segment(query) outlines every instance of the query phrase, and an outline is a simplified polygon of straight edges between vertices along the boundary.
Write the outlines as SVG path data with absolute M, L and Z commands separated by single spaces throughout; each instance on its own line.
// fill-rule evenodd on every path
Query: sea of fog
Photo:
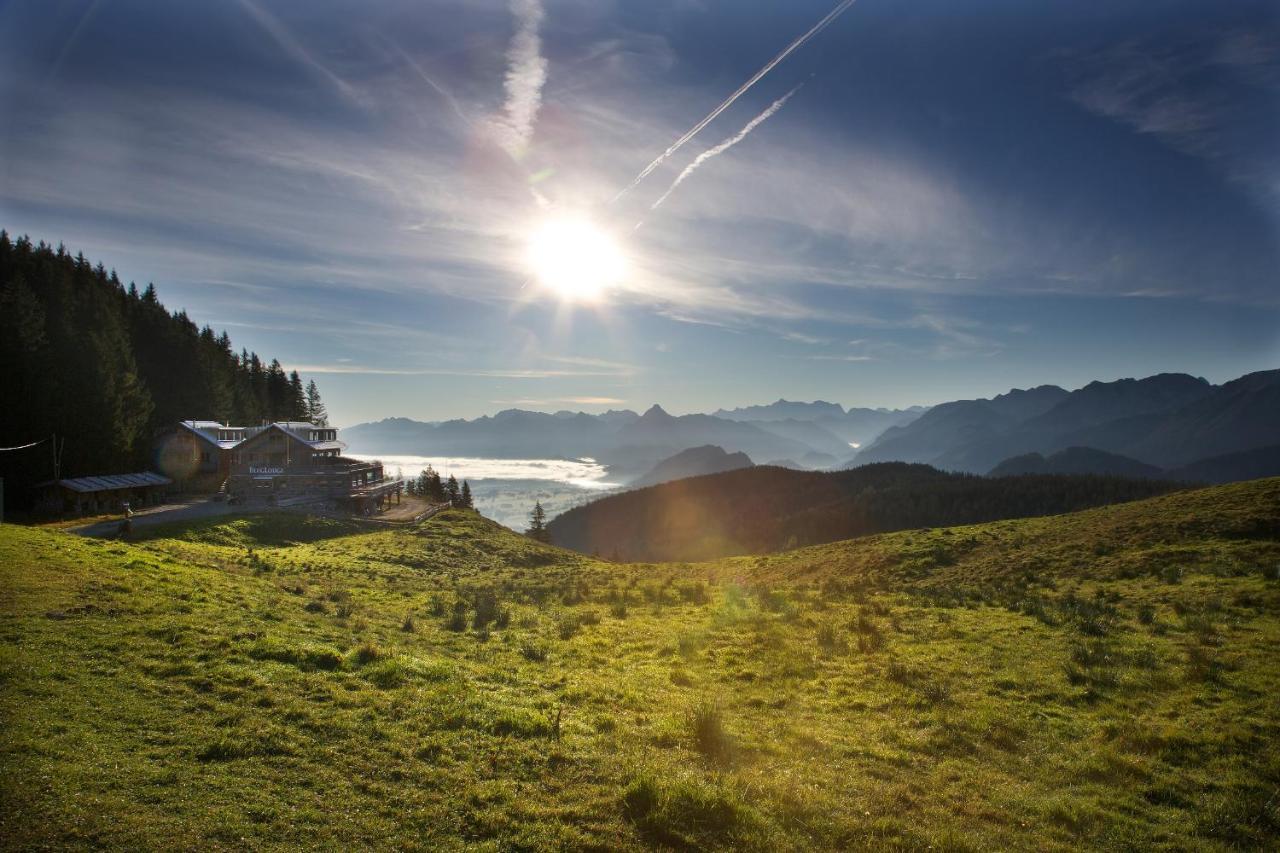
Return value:
M 423 456 L 346 454 L 352 458 L 364 460 L 381 459 L 388 476 L 399 475 L 407 479 L 416 477 L 429 465 L 446 478 L 452 474 L 460 481 L 469 480 L 476 507 L 483 515 L 515 530 L 524 530 L 535 502 L 541 502 L 549 517 L 618 489 L 622 484 L 609 481 L 605 467 L 592 459 L 505 459 L 474 457 L 429 457 Z

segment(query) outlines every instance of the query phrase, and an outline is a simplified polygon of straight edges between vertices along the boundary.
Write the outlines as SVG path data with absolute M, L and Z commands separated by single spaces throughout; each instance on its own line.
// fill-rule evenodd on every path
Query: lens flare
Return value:
M 609 288 L 617 284 L 624 274 L 626 263 L 625 256 L 617 242 L 609 233 L 585 219 L 558 219 L 543 224 L 535 230 L 529 241 L 526 259 L 530 270 L 539 284 L 565 301 L 588 302 L 599 300 Z

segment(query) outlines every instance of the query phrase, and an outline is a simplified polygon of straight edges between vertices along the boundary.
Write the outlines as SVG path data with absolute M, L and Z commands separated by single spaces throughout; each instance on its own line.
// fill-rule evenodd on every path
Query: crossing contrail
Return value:
M 762 78 L 797 49 L 802 46 L 828 26 L 853 4 L 856 0 L 842 0 L 828 14 L 807 31 L 792 42 L 701 120 L 690 129 L 640 172 L 632 182 L 614 197 L 614 202 L 634 188 L 667 159 L 702 130 Z
M 767 108 L 745 125 L 742 129 L 732 136 L 702 153 L 680 173 L 663 195 L 651 205 L 650 210 L 654 210 L 662 204 L 680 184 L 705 162 L 729 149 L 741 141 L 754 129 L 781 109 L 786 103 L 804 84 L 801 83 L 776 100 Z

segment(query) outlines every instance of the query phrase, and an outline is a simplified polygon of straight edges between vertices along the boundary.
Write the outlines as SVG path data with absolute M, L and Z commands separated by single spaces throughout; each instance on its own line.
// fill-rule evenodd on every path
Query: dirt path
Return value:
M 179 502 L 153 507 L 149 507 L 134 513 L 132 520 L 133 530 L 174 522 L 235 514 L 238 508 L 229 505 L 224 501 L 214 501 L 204 497 L 185 502 Z M 123 519 L 121 515 L 108 520 L 100 521 L 78 527 L 74 526 L 66 528 L 69 532 L 97 538 L 114 538 L 118 535 Z

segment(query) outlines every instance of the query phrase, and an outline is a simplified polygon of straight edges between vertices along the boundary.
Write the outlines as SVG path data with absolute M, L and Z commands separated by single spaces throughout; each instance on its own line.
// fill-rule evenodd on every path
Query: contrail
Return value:
M 737 133 L 713 147 L 703 152 L 682 171 L 662 196 L 651 205 L 650 210 L 656 210 L 672 193 L 677 187 L 705 162 L 729 149 L 741 141 L 754 129 L 781 109 L 786 103 L 805 83 L 801 83 L 776 100 L 766 109 L 750 121 Z
M 510 10 L 516 22 L 516 29 L 507 51 L 508 68 L 504 81 L 506 94 L 505 117 L 493 123 L 501 138 L 499 142 L 514 157 L 520 157 L 527 147 L 536 117 L 541 105 L 542 91 L 547 75 L 547 61 L 541 54 L 539 29 L 545 13 L 540 0 L 510 0 Z
M 420 64 L 412 57 L 397 43 L 389 38 L 381 37 L 383 42 L 387 44 L 420 78 L 427 85 L 446 102 L 456 116 L 468 130 L 472 129 L 474 124 L 452 93 L 439 84 L 430 76 L 426 72 Z
M 296 61 L 308 67 L 330 84 L 339 95 L 358 106 L 365 106 L 364 101 L 357 90 L 314 57 L 284 26 L 280 21 L 253 0 L 239 0 L 241 6 L 276 43 L 280 47 Z
M 797 38 L 758 71 L 734 92 L 640 172 L 634 180 L 614 197 L 615 202 L 636 186 L 655 169 L 717 117 L 762 78 L 794 51 L 806 43 L 829 25 L 853 4 L 856 0 L 841 0 L 834 9 L 806 32 Z

